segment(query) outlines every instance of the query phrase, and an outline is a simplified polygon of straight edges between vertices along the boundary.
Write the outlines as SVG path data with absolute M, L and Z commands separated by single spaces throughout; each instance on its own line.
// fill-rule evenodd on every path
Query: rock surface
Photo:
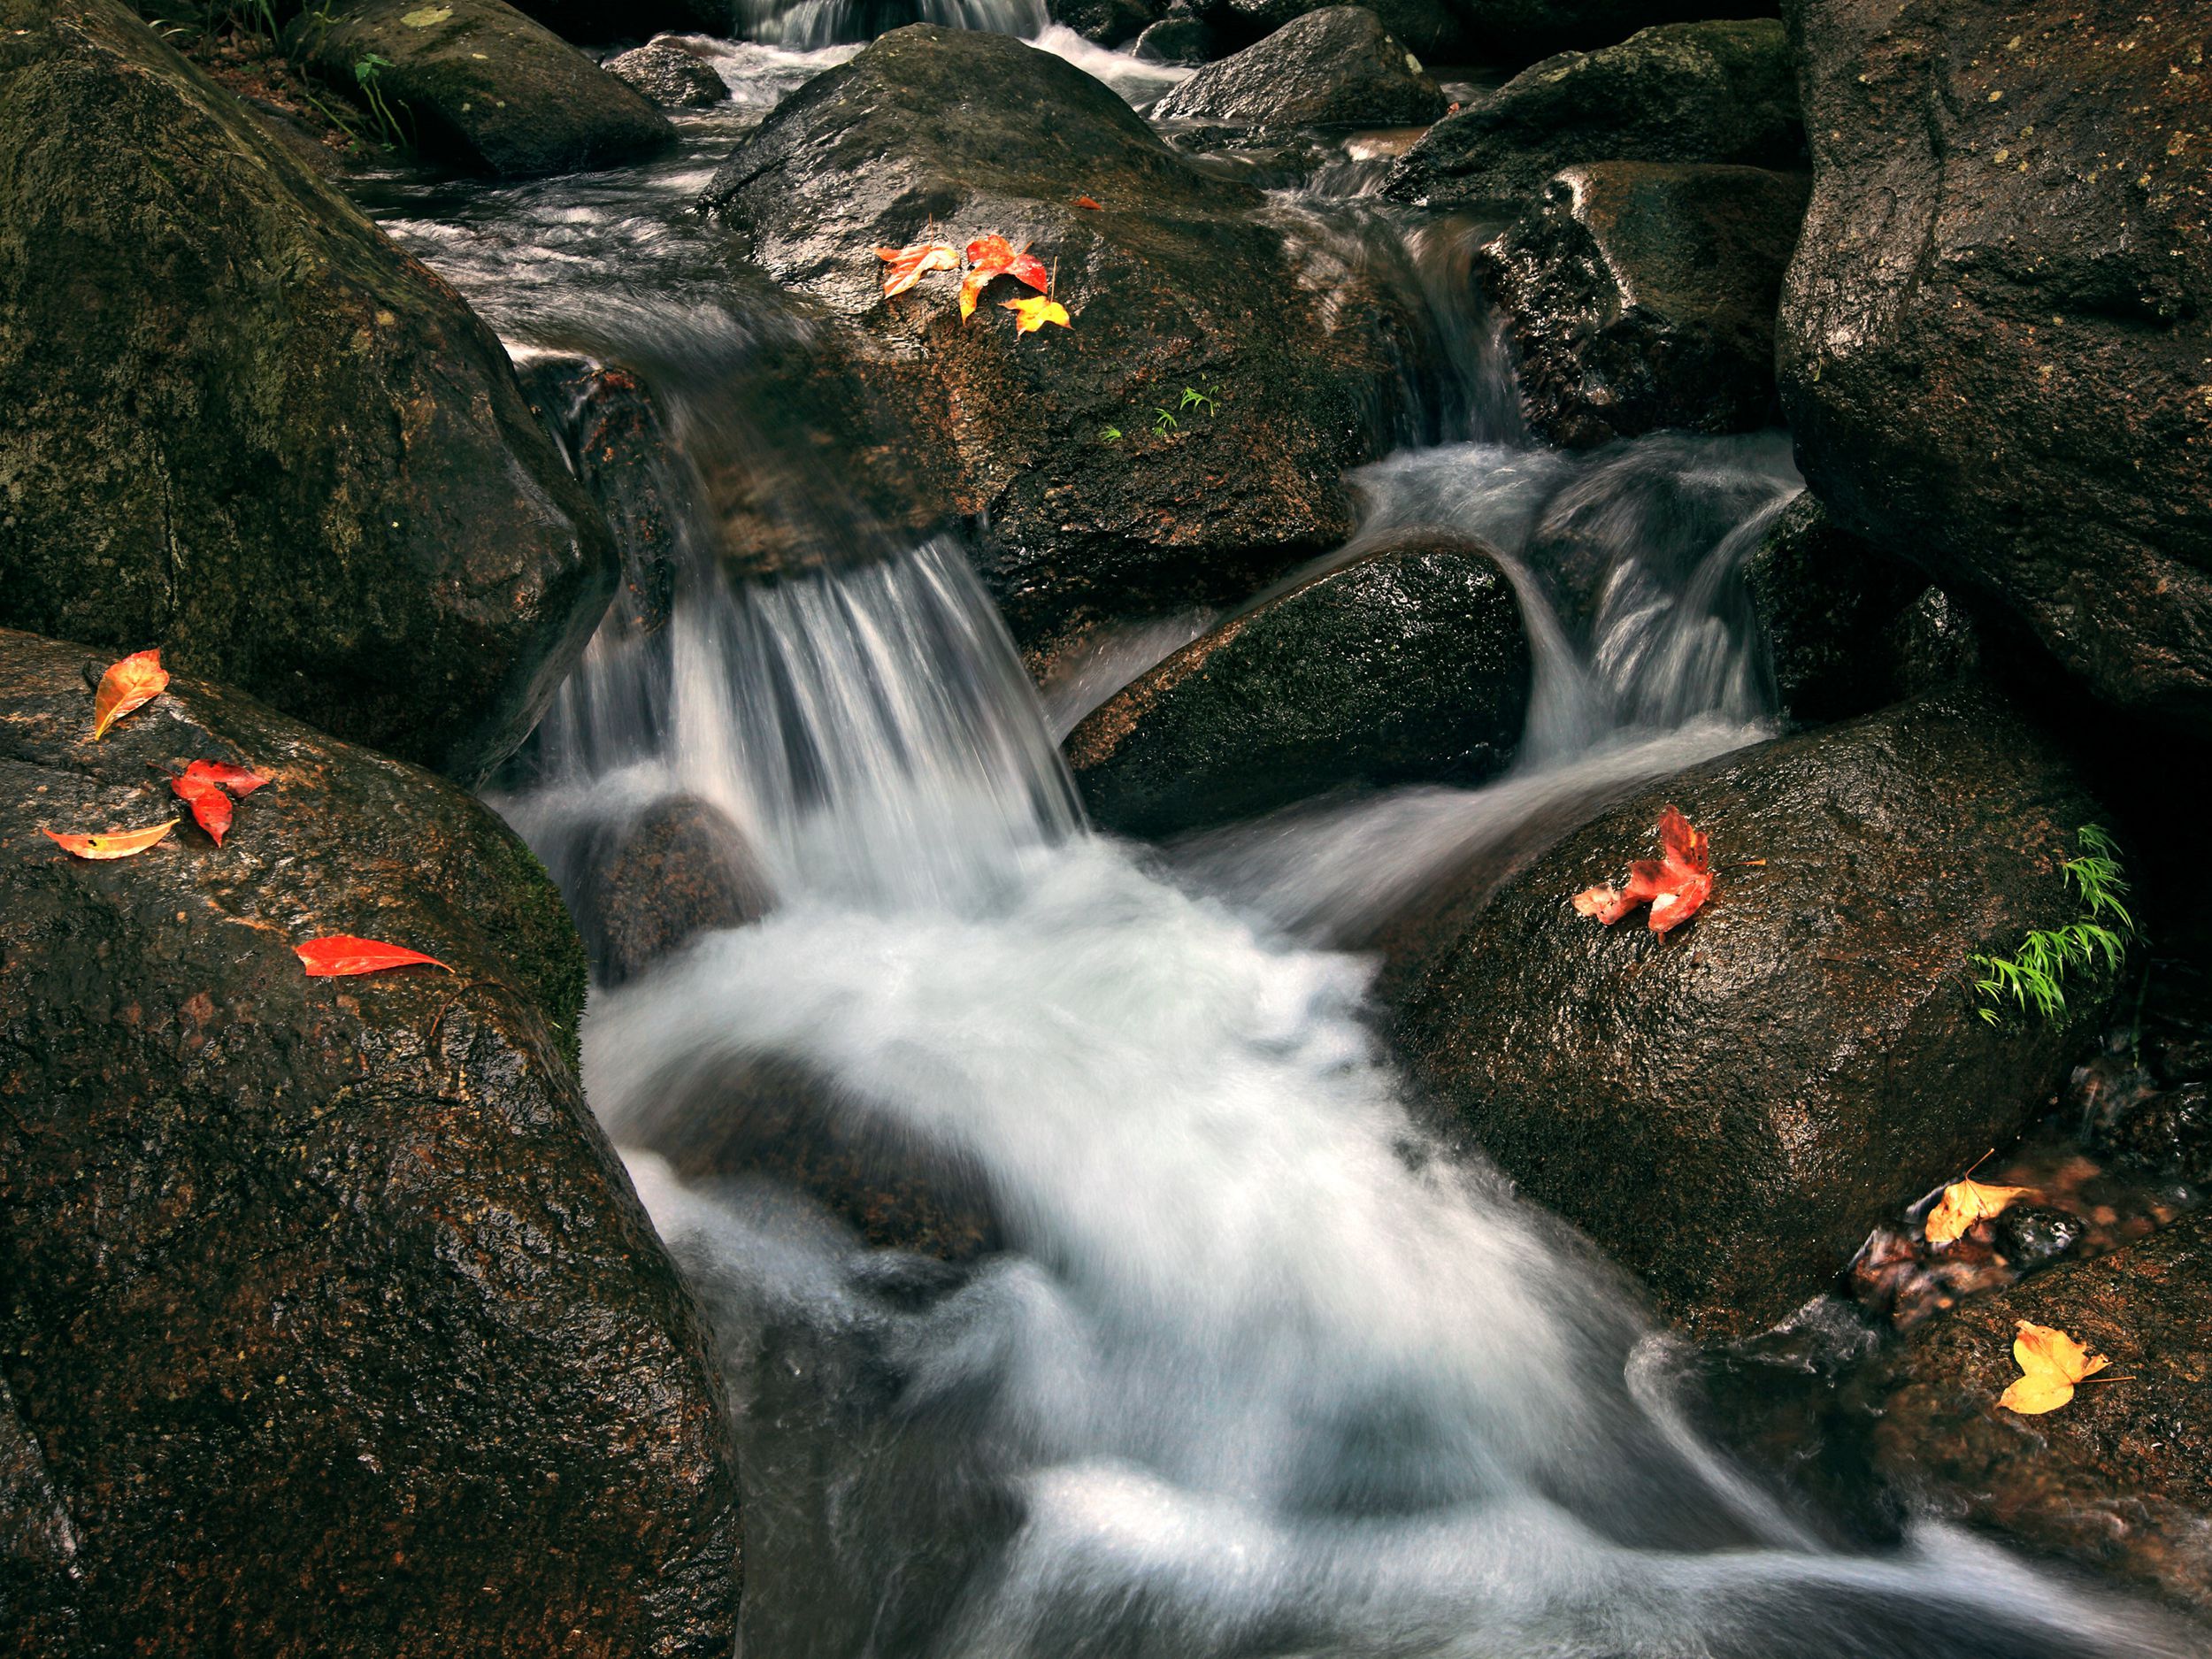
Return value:
M 738 35 L 741 22 L 734 0 L 514 0 L 514 9 L 568 41 L 594 46 L 639 38 L 664 31 L 697 31 L 727 36 Z
M 2212 67 L 2203 61 L 2203 19 L 2190 8 L 2048 0 L 2001 9 L 1953 0 L 1897 5 L 1847 0 L 1793 8 L 1813 141 L 1814 197 L 1781 311 L 1782 396 L 1807 480 L 1844 527 L 1920 563 L 1956 592 L 1991 595 L 2015 612 L 2052 655 L 2102 700 L 2202 735 L 2212 732 L 2212 232 L 2203 158 L 2212 144 Z
M 1214 28 L 1202 17 L 1189 13 L 1172 13 L 1148 26 L 1139 35 L 1132 50 L 1136 57 L 1145 61 L 1180 66 L 1202 66 L 1219 55 Z
M 917 427 L 904 457 L 941 469 L 937 492 L 974 519 L 979 567 L 1018 639 L 1032 640 L 1093 610 L 1158 613 L 1194 601 L 1239 601 L 1282 571 L 1343 543 L 1355 519 L 1343 469 L 1374 452 L 1400 388 L 1397 364 L 1424 359 L 1420 324 L 1368 274 L 1319 247 L 1288 248 L 1256 190 L 1205 174 L 1178 157 L 1115 94 L 1062 60 L 1004 36 L 918 27 L 895 31 L 789 96 L 717 177 L 709 201 L 744 231 L 758 263 L 851 323 L 876 383 Z M 956 241 L 1000 232 L 1057 269 L 1054 292 L 1073 320 L 1021 338 L 1000 303 L 1030 292 L 1002 277 L 964 326 L 949 273 L 886 302 L 875 250 L 935 234 Z
M 646 98 L 546 28 L 500 0 L 335 0 L 330 7 L 303 14 L 287 33 L 288 50 L 373 113 L 379 98 L 397 115 L 407 141 L 431 156 L 502 176 L 534 176 L 609 166 L 653 153 L 674 142 L 673 128 Z M 385 62 L 365 83 L 356 66 L 374 57 Z
M 1409 534 L 1273 598 L 1197 639 L 1096 709 L 1070 734 L 1064 749 L 1090 816 L 1105 829 L 1153 837 L 1245 817 L 1346 784 L 1477 780 L 1502 768 L 1520 737 L 1532 671 L 1517 597 L 1493 556 L 1475 541 Z
M 1055 21 L 1100 44 L 1116 48 L 1136 38 L 1161 15 L 1164 8 L 1156 0 L 1051 0 L 1050 13 Z M 900 21 L 912 20 L 913 13 L 910 10 Z
M 609 58 L 602 66 L 652 102 L 666 107 L 709 108 L 727 99 L 730 88 L 711 65 L 677 46 L 657 41 Z
M 2108 1256 L 2055 1267 L 1996 1294 L 1973 1298 L 1924 1326 L 1854 1386 L 1879 1469 L 1920 1506 L 2024 1548 L 2161 1591 L 2203 1617 L 2212 1617 L 2212 1425 L 2203 1409 L 2212 1387 L 2212 1217 L 2198 1214 Z M 2060 1410 L 2025 1417 L 1997 1407 L 1998 1395 L 2020 1374 L 2011 1351 L 2017 1320 L 2060 1328 L 2111 1361 L 2110 1374 L 2126 1380 L 2084 1385 Z
M 1601 50 L 1548 58 L 1433 127 L 1396 164 L 1384 190 L 1394 199 L 1491 213 L 1516 213 L 1563 167 L 1597 161 L 1709 162 L 1786 170 L 1803 165 L 1805 142 L 1789 43 L 1780 23 L 1770 18 L 1738 21 L 1705 21 L 1651 27 Z
M 1155 119 L 1213 121 L 1255 127 L 1405 126 L 1431 123 L 1444 113 L 1447 100 L 1417 58 L 1386 30 L 1376 13 L 1362 6 L 1333 5 L 1307 12 L 1248 48 L 1207 67 L 1170 91 L 1151 110 Z
M 615 560 L 604 526 L 530 415 L 498 342 L 443 283 L 410 258 L 114 0 L 0 1 L 0 622 L 127 651 L 160 643 L 171 667 L 224 678 L 326 729 L 472 780 L 520 741 L 580 652 L 611 591 Z
M 2098 810 L 2052 746 L 1983 694 L 1962 687 L 1857 721 L 1725 756 L 1638 794 L 1540 856 L 1470 919 L 1448 902 L 1428 921 L 1398 1025 L 1415 1072 L 1457 1125 L 1539 1201 L 1564 1214 L 1650 1286 L 1664 1311 L 1704 1338 L 1735 1338 L 1763 1328 L 1822 1290 L 1878 1220 L 2015 1133 L 2055 1094 L 2080 1032 L 2093 1031 L 2102 998 L 2086 983 L 2070 997 L 2070 1024 L 1985 1023 L 1976 1016 L 1971 953 L 2016 950 L 2025 930 L 2070 920 L 2076 908 L 2058 866 Z M 1717 889 L 1696 919 L 1661 940 L 1645 930 L 1641 911 L 1609 929 L 1573 911 L 1571 896 L 1652 852 L 1652 825 L 1669 803 L 1711 835 Z
M 1444 56 L 1448 61 L 1457 61 L 1468 52 L 1480 50 L 1481 42 L 1470 37 L 1463 25 L 1461 7 L 1439 0 L 1379 0 L 1366 8 L 1378 15 L 1387 32 L 1416 54 Z M 1331 0 L 1216 0 L 1202 9 L 1223 41 L 1242 47 L 1271 35 L 1294 21 L 1329 5 Z
M 657 801 L 627 820 L 607 826 L 569 855 L 573 869 L 555 872 L 571 901 L 596 979 L 611 987 L 634 979 L 707 931 L 741 926 L 757 919 L 769 909 L 772 896 L 737 826 L 711 804 L 695 796 L 677 795 Z
M 737 1505 L 718 1391 L 690 1302 L 582 1100 L 570 1057 L 583 987 L 583 955 L 556 895 L 523 846 L 479 803 L 418 769 L 328 740 L 230 690 L 185 679 L 89 747 L 87 667 L 105 655 L 0 631 L 0 1352 L 20 1422 L 39 1449 L 73 1537 L 73 1611 L 87 1653 L 178 1651 L 356 1656 L 413 1652 L 726 1655 L 735 1635 Z M 70 859 L 40 831 L 149 825 L 180 810 L 159 780 L 193 757 L 248 763 L 269 775 L 219 849 L 188 821 L 152 851 L 109 863 Z M 324 933 L 355 933 L 423 949 L 452 965 L 340 980 L 307 979 L 292 945 Z
M 1489 57 L 1509 61 L 1531 58 L 1541 52 L 1601 48 L 1621 41 L 1645 27 L 1688 20 L 1771 15 L 1774 0 L 1453 0 L 1471 41 L 1483 47 Z
M 1927 586 L 1919 572 L 1839 530 L 1810 492 L 1797 496 L 1745 562 L 1742 575 L 1754 614 L 1763 634 L 1776 706 L 1793 729 L 1818 726 L 1861 715 L 1971 672 L 1980 660 L 1974 624 L 1941 590 Z
M 1783 273 L 1794 247 L 1809 188 L 1804 176 L 1730 165 L 1612 162 L 1571 167 L 1551 180 L 1540 203 L 1479 252 L 1476 265 L 1485 288 L 1502 312 L 1517 363 L 1523 414 L 1532 432 L 1565 446 L 1590 446 L 1665 426 L 1711 433 L 1752 431 L 1770 424 L 1777 411 L 1773 366 L 1775 317 Z

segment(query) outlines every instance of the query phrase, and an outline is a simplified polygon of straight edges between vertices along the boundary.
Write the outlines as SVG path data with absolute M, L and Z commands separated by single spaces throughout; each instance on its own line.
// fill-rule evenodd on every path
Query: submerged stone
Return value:
M 582 952 L 557 895 L 524 846 L 479 803 L 421 770 L 326 738 L 233 691 L 185 677 L 90 746 L 88 679 L 105 654 L 0 631 L 0 1346 L 20 1425 L 37 1447 L 68 1525 L 68 1601 L 85 1652 L 310 1653 L 354 1659 L 405 1652 L 727 1654 L 735 1634 L 739 1517 L 721 1395 L 691 1303 L 583 1101 L 572 1059 L 585 979 Z M 41 830 L 148 826 L 182 812 L 164 780 L 196 757 L 250 764 L 266 775 L 219 849 L 188 819 L 150 852 L 96 864 L 66 857 Z M 293 947 L 323 933 L 356 933 L 423 950 L 448 964 L 344 979 L 308 979 Z
M 1155 837 L 1262 812 L 1343 785 L 1481 780 L 1509 760 L 1525 718 L 1532 666 L 1517 597 L 1494 556 L 1477 542 L 1432 535 L 1407 535 L 1259 604 L 1179 651 L 1091 713 L 1070 735 L 1064 749 L 1089 814 L 1103 828 Z
M 1858 3 L 1792 6 L 1813 139 L 1814 197 L 1781 308 L 1781 394 L 1806 479 L 1843 527 L 1918 564 L 1955 590 L 1994 598 L 2100 700 L 2201 736 L 2212 732 L 2212 244 L 2204 210 L 2212 88 L 2199 8 L 2052 0 L 1997 9 L 1955 0 L 1901 8 Z
M 1409 927 L 1398 1033 L 1416 1074 L 1457 1131 L 1647 1282 L 1663 1310 L 1705 1338 L 1738 1338 L 1763 1329 L 1823 1291 L 1876 1223 L 2017 1132 L 2055 1097 L 2079 1036 L 2093 1030 L 2110 987 L 2091 978 L 2069 987 L 2066 1016 L 2050 1022 L 1978 1017 L 1974 952 L 2016 953 L 2027 929 L 2062 925 L 2078 907 L 2059 868 L 2099 810 L 2054 747 L 1984 692 L 1961 686 L 1862 719 L 1742 750 L 1640 791 L 1517 872 L 1494 898 L 1447 899 Z M 1669 803 L 1710 835 L 1717 889 L 1694 920 L 1660 939 L 1639 912 L 1609 928 L 1574 911 L 1571 896 L 1652 853 L 1652 826 Z
M 515 748 L 580 655 L 611 592 L 615 559 L 603 524 L 529 413 L 498 340 L 462 303 L 115 0 L 0 0 L 0 622 L 126 651 L 160 644 L 172 668 L 223 678 L 323 728 L 472 781 Z

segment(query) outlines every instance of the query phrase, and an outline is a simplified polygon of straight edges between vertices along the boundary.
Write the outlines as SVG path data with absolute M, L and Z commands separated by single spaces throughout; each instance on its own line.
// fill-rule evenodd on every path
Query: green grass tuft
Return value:
M 2129 888 L 2116 842 L 2101 826 L 2090 824 L 2077 832 L 2080 852 L 2061 867 L 2080 900 L 2082 913 L 2059 928 L 2030 930 L 2017 951 L 2008 957 L 1978 953 L 1970 959 L 1983 973 L 1975 985 L 1983 1004 L 1977 1011 L 1986 1023 L 1999 1024 L 2008 1002 L 2016 1011 L 2050 1020 L 2064 1013 L 2068 978 L 2085 975 L 2105 979 L 2117 973 L 2137 930 L 2124 897 Z

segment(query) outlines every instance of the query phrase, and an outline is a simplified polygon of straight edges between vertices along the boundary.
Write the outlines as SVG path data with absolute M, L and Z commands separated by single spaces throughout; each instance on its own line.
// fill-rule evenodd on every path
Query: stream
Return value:
M 1435 881 L 1498 874 L 1634 786 L 1772 733 L 1767 673 L 1735 569 L 1799 488 L 1786 437 L 1657 435 L 1586 455 L 1544 450 L 1518 430 L 1508 374 L 1463 278 L 1466 229 L 1416 228 L 1366 195 L 1376 175 L 1353 148 L 1278 198 L 1286 227 L 1385 242 L 1451 348 L 1448 395 L 1408 417 L 1434 437 L 1361 472 L 1362 527 L 1334 563 L 1405 525 L 1450 525 L 1503 554 L 1528 618 L 1537 680 L 1519 760 L 1491 785 L 1338 796 L 1155 849 L 1090 833 L 1056 743 L 1082 712 L 1217 619 L 1196 611 L 1109 634 L 1039 693 L 953 535 L 910 545 L 863 520 L 836 477 L 793 456 L 758 357 L 798 323 L 768 295 L 733 290 L 718 232 L 687 211 L 740 134 L 872 26 L 852 0 L 810 0 L 758 15 L 755 40 L 712 46 L 733 100 L 678 116 L 681 149 L 635 169 L 511 186 L 385 172 L 357 185 L 384 227 L 457 285 L 517 351 L 582 351 L 634 371 L 661 402 L 682 465 L 775 467 L 785 507 L 856 556 L 777 580 L 731 586 L 699 518 L 669 626 L 646 640 L 605 628 L 539 733 L 534 776 L 494 803 L 571 881 L 580 838 L 677 793 L 709 801 L 742 828 L 772 902 L 764 920 L 711 935 L 640 979 L 594 992 L 583 1036 L 588 1093 L 718 1331 L 732 1388 L 746 1493 L 744 1651 L 754 1659 L 1217 1659 L 1264 1655 L 1663 1659 L 2181 1653 L 2147 1616 L 1932 1523 L 1879 1553 L 1854 1547 L 1701 1436 L 1693 1355 L 1647 1320 L 1608 1267 L 1487 1168 L 1432 1147 L 1373 1027 L 1365 939 Z M 876 1249 L 791 1187 L 763 1179 L 683 1181 L 652 1148 L 739 1102 L 764 1064 L 798 1076 L 847 1132 L 985 1196 L 1002 1248 L 962 1264 Z M 1144 106 L 1183 74 L 1100 50 L 1000 0 L 947 0 L 933 20 L 1019 29 Z

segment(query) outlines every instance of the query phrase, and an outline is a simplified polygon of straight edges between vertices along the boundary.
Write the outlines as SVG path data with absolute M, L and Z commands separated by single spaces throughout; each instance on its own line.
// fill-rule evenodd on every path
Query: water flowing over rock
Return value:
M 758 263 L 853 321 L 878 382 L 912 415 L 919 456 L 949 468 L 949 495 L 977 523 L 979 567 L 1018 639 L 1031 640 L 1092 610 L 1157 612 L 1195 599 L 1240 599 L 1275 575 L 1345 541 L 1354 519 L 1341 471 L 1374 448 L 1418 337 L 1417 321 L 1360 269 L 1317 245 L 1290 246 L 1253 189 L 1202 173 L 1179 157 L 1113 93 L 1061 59 L 1002 36 L 918 27 L 895 31 L 789 96 L 717 176 L 709 202 L 745 231 Z M 1031 291 L 1002 278 L 964 326 L 947 276 L 887 303 L 875 249 L 940 234 L 956 242 L 988 230 L 1034 246 L 1074 324 L 1019 339 L 999 302 Z
M 1360 6 L 1333 5 L 1306 12 L 1253 46 L 1209 66 L 1170 91 L 1151 111 L 1156 119 L 1213 121 L 1256 127 L 1406 126 L 1433 122 L 1447 108 L 1444 96 L 1412 54 L 1389 33 L 1374 12 Z
M 1794 246 L 1809 188 L 1804 176 L 1738 166 L 1609 161 L 1571 168 L 1554 178 L 1540 204 L 1480 252 L 1477 266 L 1513 342 L 1523 413 L 1531 429 L 1557 443 L 1587 446 L 1666 426 L 1715 433 L 1750 431 L 1772 423 L 1776 401 L 1773 371 L 1775 315 L 1784 272 Z
M 15 1407 L 66 1513 L 76 1627 L 88 1652 L 195 1651 L 352 1656 L 430 1651 L 727 1654 L 734 1636 L 738 1513 L 719 1393 L 687 1297 L 585 1106 L 569 1058 L 583 992 L 582 952 L 557 895 L 521 843 L 478 803 L 420 770 L 321 737 L 235 692 L 186 678 L 89 748 L 87 670 L 105 655 L 0 631 L 0 1339 Z M 40 831 L 147 825 L 180 812 L 163 780 L 196 757 L 251 764 L 273 780 L 246 801 L 219 850 L 188 824 L 138 856 L 97 864 L 67 858 Z M 341 980 L 307 979 L 292 946 L 325 933 L 357 933 L 426 950 L 451 965 Z
M 331 731 L 472 780 L 519 742 L 581 650 L 612 588 L 614 557 L 604 526 L 528 412 L 498 342 L 442 282 L 403 255 L 213 86 L 112 0 L 0 0 L 0 622 L 127 650 L 163 643 L 173 667 L 219 676 Z
M 652 102 L 668 107 L 706 108 L 725 101 L 728 96 L 728 88 L 710 65 L 680 47 L 658 40 L 610 58 L 603 65 L 607 72 L 627 83 Z
M 603 167 L 654 152 L 673 143 L 673 128 L 646 98 L 541 25 L 499 0 L 335 0 L 303 14 L 287 33 L 288 49 L 377 116 L 379 104 L 393 111 L 406 140 L 426 152 L 503 176 L 532 176 Z M 358 66 L 380 59 L 365 78 Z
M 1789 42 L 1780 24 L 1770 19 L 1677 24 L 1648 28 L 1614 46 L 1544 60 L 1434 127 L 1394 167 L 1384 191 L 1394 199 L 1485 212 L 1516 213 L 1562 167 L 1598 161 L 1705 162 L 1787 169 L 1803 165 L 1805 142 Z
M 1664 1310 L 1703 1336 L 1740 1337 L 1777 1320 L 1824 1288 L 1877 1221 L 2017 1132 L 2055 1094 L 2080 1033 L 2094 1029 L 2100 997 L 2085 985 L 2062 1021 L 1988 1025 L 1976 1016 L 1972 952 L 2012 953 L 2028 927 L 2062 925 L 2077 909 L 2058 867 L 2098 810 L 2049 743 L 1982 694 L 1962 687 L 1861 720 L 1745 750 L 1645 789 L 1540 856 L 1471 919 L 1446 902 L 1403 949 L 1425 962 L 1404 999 L 1399 1030 L 1419 1078 L 1448 1107 L 1452 1118 L 1535 1198 L 1558 1210 L 1645 1279 Z M 1695 920 L 1661 941 L 1634 917 L 1609 929 L 1574 912 L 1570 897 L 1651 853 L 1651 826 L 1669 803 L 1711 835 L 1717 891 Z
M 2212 1383 L 2212 1217 L 2195 1216 L 2100 1259 L 2061 1265 L 1995 1294 L 1970 1299 L 1924 1327 L 1852 1386 L 1878 1468 L 1926 1508 L 2032 1549 L 2159 1590 L 2205 1617 L 2212 1617 L 2212 1432 L 2202 1407 Z M 2020 1373 L 2011 1353 L 2016 1322 L 2022 1319 L 2060 1329 L 2111 1361 L 2107 1379 L 2086 1382 L 2060 1410 L 2025 1418 L 1997 1407 L 1996 1399 Z
M 1845 1 L 1792 8 L 1814 149 L 1814 199 L 1784 298 L 1779 355 L 1782 395 L 1806 477 L 1843 527 L 1924 565 L 1941 581 L 2001 601 L 2063 666 L 2107 703 L 2203 734 L 2212 731 L 2212 231 L 2207 228 L 2204 157 L 2212 145 L 2212 82 L 2201 15 L 2193 8 L 2050 0 L 2004 9 L 1945 0 L 1905 7 Z
M 738 826 L 710 803 L 680 795 L 658 800 L 628 818 L 596 825 L 567 852 L 567 868 L 552 871 L 563 891 L 579 895 L 572 908 L 597 979 L 611 987 L 634 979 L 705 932 L 742 926 L 758 918 L 769 907 L 771 895 Z
M 1202 636 L 1105 703 L 1071 733 L 1064 748 L 1092 818 L 1106 829 L 1153 837 L 1248 816 L 1346 784 L 1481 780 L 1509 760 L 1526 715 L 1532 664 L 1517 598 L 1494 556 L 1478 543 L 1445 535 L 1409 534 L 1275 597 Z

